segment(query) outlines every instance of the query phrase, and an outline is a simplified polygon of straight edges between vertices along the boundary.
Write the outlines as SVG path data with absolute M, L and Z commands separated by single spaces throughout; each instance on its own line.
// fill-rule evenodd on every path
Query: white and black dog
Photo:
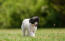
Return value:
M 36 17 L 33 17 L 29 19 L 24 19 L 21 26 L 23 34 L 23 36 L 27 36 L 26 35 L 30 36 L 35 37 L 35 32 L 36 32 L 39 21 L 39 17 L 38 16 L 34 16 Z

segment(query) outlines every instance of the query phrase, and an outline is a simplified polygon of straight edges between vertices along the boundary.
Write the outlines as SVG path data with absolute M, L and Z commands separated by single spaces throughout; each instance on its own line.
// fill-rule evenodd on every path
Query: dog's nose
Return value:
M 39 23 L 35 22 L 35 26 L 39 25 L 37 24 Z
M 38 24 L 35 24 L 36 27 Z

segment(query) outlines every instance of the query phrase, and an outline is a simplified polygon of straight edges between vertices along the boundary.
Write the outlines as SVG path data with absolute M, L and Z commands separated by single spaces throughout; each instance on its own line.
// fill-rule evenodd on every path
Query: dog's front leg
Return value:
M 30 31 L 30 36 L 33 37 L 35 37 L 35 33 L 31 32 Z

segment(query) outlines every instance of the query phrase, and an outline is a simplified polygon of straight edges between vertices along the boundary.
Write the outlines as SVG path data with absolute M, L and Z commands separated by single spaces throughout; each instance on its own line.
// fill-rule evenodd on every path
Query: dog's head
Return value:
M 29 22 L 32 24 L 35 24 L 33 25 L 37 26 L 39 22 L 39 17 L 37 16 L 30 18 Z

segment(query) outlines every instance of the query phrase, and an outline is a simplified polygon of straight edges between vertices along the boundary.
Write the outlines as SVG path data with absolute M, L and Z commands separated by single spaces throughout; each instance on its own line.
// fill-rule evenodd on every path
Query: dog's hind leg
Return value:
M 30 28 L 28 28 L 27 31 L 27 36 L 30 36 Z
M 22 35 L 25 36 L 25 32 L 26 30 L 23 24 L 22 23 L 21 29 L 22 27 Z

